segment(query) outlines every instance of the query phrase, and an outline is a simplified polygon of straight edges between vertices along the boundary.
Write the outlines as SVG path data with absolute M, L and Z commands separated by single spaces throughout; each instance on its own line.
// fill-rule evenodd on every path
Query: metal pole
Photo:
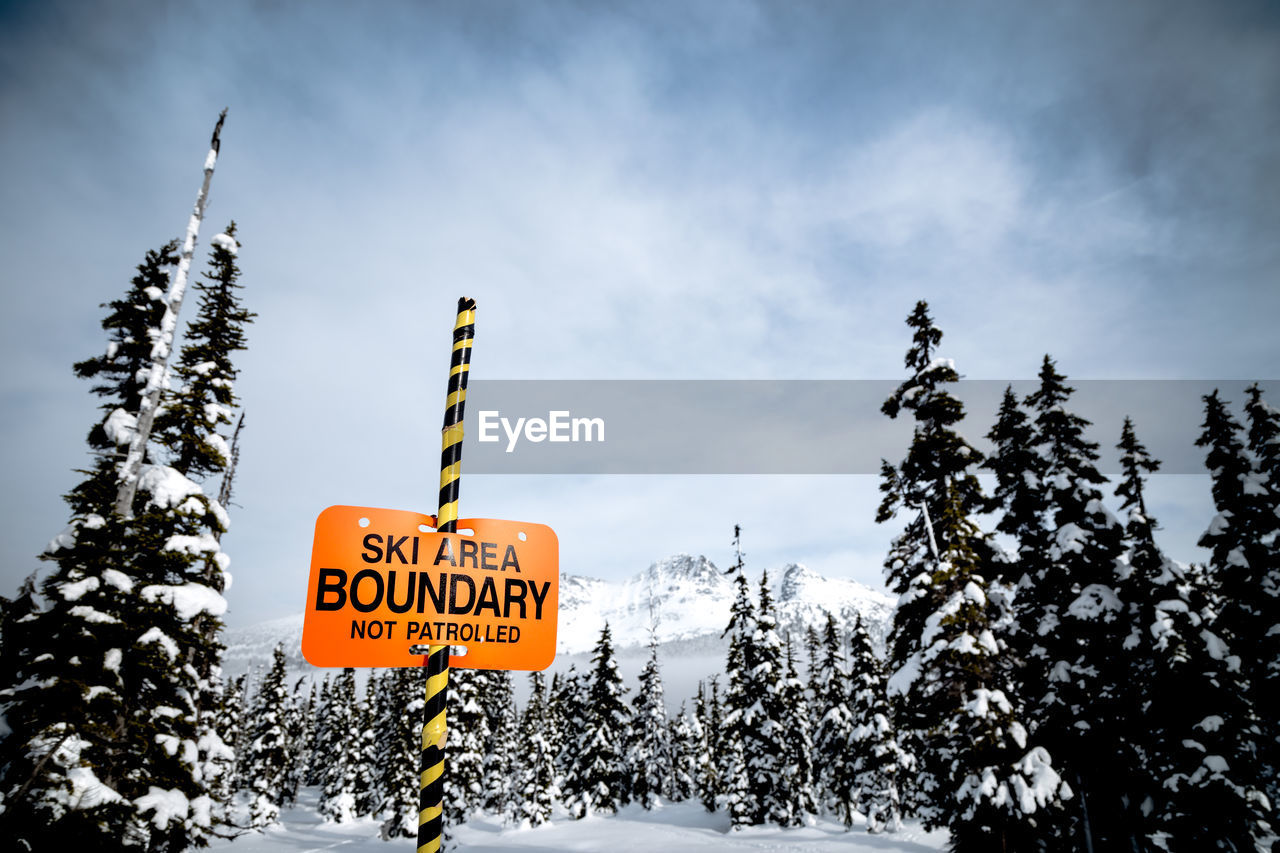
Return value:
M 419 820 L 417 853 L 436 853 L 441 849 L 443 830 L 443 779 L 447 725 L 446 706 L 449 669 L 449 646 L 430 645 L 424 665 L 426 669 L 426 698 L 425 721 L 422 732 Z M 460 299 L 454 331 L 445 415 L 442 430 L 441 470 L 436 531 L 452 533 L 457 529 L 459 489 L 465 399 L 472 343 L 474 335 L 475 301 L 465 297 Z

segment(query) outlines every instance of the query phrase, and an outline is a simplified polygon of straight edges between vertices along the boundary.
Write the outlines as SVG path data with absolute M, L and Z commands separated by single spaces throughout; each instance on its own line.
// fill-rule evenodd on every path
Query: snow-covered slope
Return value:
M 846 853 L 932 853 L 946 848 L 949 834 L 944 830 L 926 832 L 911 820 L 899 832 L 869 835 L 857 821 L 851 830 L 829 817 L 817 818 L 808 826 L 784 829 L 774 826 L 758 826 L 732 831 L 724 810 L 710 815 L 694 800 L 646 811 L 634 804 L 623 808 L 617 816 L 596 816 L 572 821 L 558 808 L 551 822 L 535 828 L 506 825 L 492 816 L 477 813 L 465 825 L 450 827 L 456 841 L 450 848 L 473 853 L 505 853 L 512 850 L 549 851 L 609 851 L 613 853 L 660 850 L 675 853 L 755 853 L 768 850 L 777 853 L 820 853 L 837 850 Z M 380 840 L 378 822 L 370 817 L 342 824 L 323 821 L 317 814 L 318 790 L 311 787 L 301 789 L 297 805 L 282 809 L 280 824 L 264 831 L 249 832 L 233 840 L 214 840 L 209 849 L 215 853 L 312 853 L 333 850 L 343 853 L 396 853 L 413 850 L 413 839 Z
M 651 627 L 665 655 L 719 653 L 734 594 L 734 582 L 707 558 L 681 554 L 662 559 L 631 578 L 617 583 L 570 574 L 561 575 L 557 653 L 570 656 L 586 653 L 594 646 L 606 621 L 610 626 L 615 646 L 620 652 L 648 645 Z M 768 572 L 781 636 L 789 632 L 798 643 L 807 625 L 822 629 L 829 611 L 844 625 L 858 613 L 877 642 L 884 636 L 894 603 L 892 597 L 849 579 L 828 579 L 801 565 L 791 564 L 779 571 Z M 300 653 L 302 617 L 298 615 L 228 631 L 224 669 L 232 676 L 268 662 L 274 645 L 283 641 L 292 666 L 306 668 Z

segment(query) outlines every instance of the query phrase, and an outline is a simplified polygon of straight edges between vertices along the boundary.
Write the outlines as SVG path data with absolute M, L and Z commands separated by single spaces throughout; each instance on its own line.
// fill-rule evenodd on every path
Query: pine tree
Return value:
M 149 760 L 148 795 L 133 802 L 153 825 L 151 846 L 166 845 L 172 849 L 203 842 L 219 816 L 207 792 L 208 783 L 229 750 L 213 729 L 223 648 L 220 638 L 228 561 L 218 540 L 229 524 L 226 511 L 192 479 L 219 474 L 229 462 L 224 453 L 196 465 L 181 453 L 183 440 L 226 446 L 204 404 L 205 417 L 182 439 L 159 430 L 154 436 L 169 464 L 144 466 L 137 481 L 135 516 L 127 528 L 132 553 L 131 574 L 137 582 L 143 620 L 152 626 L 142 638 L 155 637 L 143 659 L 152 669 L 141 678 L 150 708 L 139 708 L 135 716 L 142 740 L 157 742 L 165 752 Z M 194 352 L 219 361 L 225 368 L 216 379 L 218 398 L 234 404 L 232 353 L 245 348 L 242 326 L 250 315 L 240 310 L 234 293 L 223 301 L 236 313 L 224 323 L 208 323 L 209 308 L 204 304 L 183 348 L 184 361 Z M 238 277 L 232 237 L 215 236 L 211 263 L 219 278 Z M 160 398 L 168 412 L 188 404 L 191 390 L 185 386 Z M 165 338 L 164 330 L 151 336 L 161 346 Z M 187 715 L 172 712 L 189 707 Z
M 466 822 L 474 812 L 482 808 L 484 800 L 484 770 L 486 745 L 491 736 L 487 716 L 481 700 L 482 670 L 452 669 L 450 676 L 449 716 L 446 740 L 447 772 L 445 776 L 444 805 L 446 825 L 456 826 Z
M 917 783 L 925 826 L 948 826 L 956 851 L 1031 848 L 1038 816 L 1065 792 L 1044 748 L 1029 745 L 1026 726 L 1017 719 L 1002 633 L 1008 621 L 1006 602 L 989 594 L 985 573 L 996 558 L 994 545 L 972 518 L 989 504 L 972 470 L 983 458 L 954 428 L 963 418 L 963 406 L 945 387 L 959 378 L 952 362 L 935 355 L 942 336 L 921 301 L 906 322 L 915 332 L 905 360 L 910 375 L 881 408 L 891 418 L 908 411 L 916 420 L 913 442 L 900 466 L 882 464 L 882 502 L 876 520 L 886 522 L 902 507 L 917 514 L 893 543 L 885 566 L 889 585 L 900 597 L 890 636 L 890 689 L 902 698 L 898 713 L 920 763 Z
M 1122 476 L 1114 492 L 1122 499 L 1121 512 L 1127 511 L 1125 535 L 1128 551 L 1116 590 L 1125 605 L 1126 636 L 1123 641 L 1123 675 L 1115 699 L 1121 705 L 1117 718 L 1123 730 L 1117 742 L 1117 755 L 1111 771 L 1124 779 L 1119 787 L 1126 792 L 1124 819 L 1129 846 L 1142 850 L 1148 833 L 1143 806 L 1160 799 L 1158 766 L 1166 745 L 1160 742 L 1158 726 L 1152 726 L 1151 713 L 1161 710 L 1154 698 L 1164 689 L 1158 682 L 1167 677 L 1171 664 L 1155 646 L 1155 627 L 1164 617 L 1161 608 L 1180 596 L 1174 584 L 1182 573 L 1163 556 L 1153 536 L 1158 524 L 1148 511 L 1144 496 L 1146 477 L 1159 469 L 1159 464 L 1138 440 L 1131 418 L 1125 417 L 1119 445 Z
M 1263 622 L 1271 625 L 1251 661 L 1256 666 L 1249 676 L 1253 703 L 1261 729 L 1259 756 L 1262 763 L 1267 794 L 1273 806 L 1280 808 L 1280 721 L 1275 714 L 1266 714 L 1267 698 L 1280 694 L 1280 631 L 1274 627 L 1280 624 L 1280 410 L 1263 399 L 1261 390 L 1255 382 L 1247 390 L 1246 414 L 1248 421 L 1248 447 L 1253 458 L 1255 478 L 1251 481 L 1254 515 L 1257 520 L 1258 543 L 1266 548 L 1266 568 L 1262 575 L 1258 606 Z
M 1260 713 L 1271 701 L 1271 693 L 1266 690 L 1279 664 L 1265 653 L 1278 647 L 1280 632 L 1273 629 L 1280 621 L 1280 564 L 1277 560 L 1277 532 L 1280 528 L 1275 485 L 1277 415 L 1263 400 L 1256 385 L 1251 387 L 1246 410 L 1251 423 L 1248 437 L 1216 390 L 1205 398 L 1205 420 L 1196 445 L 1207 448 L 1206 463 L 1212 478 L 1212 492 L 1217 514 L 1198 544 L 1211 550 L 1210 567 L 1220 598 L 1220 613 L 1216 623 L 1225 641 L 1234 649 L 1241 650 L 1241 673 L 1250 702 L 1256 699 Z M 1259 753 L 1269 752 L 1258 743 Z
M 625 749 L 625 739 L 631 723 L 631 715 L 623 700 L 626 691 L 617 672 L 609 626 L 606 622 L 593 652 L 593 666 L 586 708 L 586 727 L 581 736 L 583 793 L 588 814 L 612 814 L 629 802 L 631 793 L 629 784 L 630 770 Z
M 1125 723 L 1117 715 L 1123 699 L 1123 643 L 1128 634 L 1127 607 L 1117 593 L 1125 547 L 1123 527 L 1104 505 L 1099 487 L 1106 479 L 1096 470 L 1097 446 L 1083 435 L 1089 422 L 1065 408 L 1073 390 L 1046 355 L 1040 373 L 1041 387 L 1026 400 L 1036 413 L 1037 446 L 1046 460 L 1046 475 L 1053 534 L 1047 562 L 1034 576 L 1031 588 L 1020 593 L 1020 619 L 1034 637 L 1024 672 L 1030 673 L 1023 694 L 1038 700 L 1028 709 L 1039 739 L 1056 757 L 1077 792 L 1076 834 L 1097 845 L 1120 845 L 1128 834 L 1125 811 L 1132 792 L 1122 790 L 1123 777 L 1113 772 Z
M 375 673 L 371 673 L 363 699 L 358 701 L 353 709 L 354 727 L 348 734 L 353 772 L 352 784 L 353 812 L 360 816 L 371 816 L 375 814 L 382 799 L 378 787 L 380 779 L 379 768 L 382 752 L 374 731 L 375 719 L 374 706 L 377 702 L 379 680 Z
M 1123 477 L 1116 491 L 1129 513 L 1126 528 L 1130 549 L 1122 594 L 1130 604 L 1133 629 L 1126 641 L 1128 690 L 1126 715 L 1136 723 L 1124 740 L 1126 764 L 1118 764 L 1114 771 L 1126 775 L 1130 799 L 1131 846 L 1135 849 L 1199 850 L 1216 848 L 1248 850 L 1269 831 L 1260 792 L 1249 778 L 1252 765 L 1247 728 L 1251 726 L 1238 670 L 1213 627 L 1215 612 L 1199 572 L 1188 572 L 1162 554 L 1154 539 L 1157 521 L 1149 515 L 1144 498 L 1145 475 L 1159 468 L 1137 439 L 1130 420 L 1126 419 L 1120 444 Z
M 706 810 L 712 814 L 716 811 L 722 791 L 721 760 L 718 748 L 721 719 L 717 680 L 712 677 L 710 696 L 706 693 L 703 683 L 699 682 L 695 703 L 695 719 L 701 734 L 695 759 L 697 769 L 696 773 L 697 795 Z
M 850 705 L 849 676 L 844 658 L 843 648 L 834 617 L 828 612 L 821 643 L 820 662 L 814 664 L 816 689 L 820 691 L 815 698 L 819 710 L 814 742 L 817 770 L 818 799 L 823 809 L 839 816 L 847 827 L 852 825 L 857 802 L 854 755 L 850 748 L 855 715 Z
M 291 746 L 286 765 L 281 791 L 281 804 L 289 806 L 296 804 L 299 789 L 303 783 L 303 778 L 310 760 L 309 749 L 312 738 L 312 729 L 315 711 L 315 690 L 305 676 L 296 680 L 288 707 L 286 726 L 286 740 Z
M 1005 559 L 998 553 L 992 567 L 990 581 L 1005 583 L 1019 590 L 1032 585 L 1034 578 L 1047 565 L 1051 539 L 1046 523 L 1046 514 L 1049 510 L 1046 484 L 1047 460 L 1037 450 L 1037 434 L 1033 424 L 1011 388 L 1007 387 L 1003 396 L 996 424 L 987 436 L 996 450 L 981 466 L 995 473 L 996 486 L 988 509 L 1001 511 L 995 529 L 1013 538 L 1017 545 L 1016 559 Z
M 315 717 L 307 750 L 309 758 L 304 777 L 304 784 L 308 786 L 322 785 L 328 761 L 329 744 L 333 741 L 330 719 L 333 699 L 332 692 L 332 683 L 327 672 L 317 690 L 317 696 L 315 704 Z
M 868 831 L 874 833 L 888 829 L 895 832 L 902 824 L 898 780 L 912 769 L 912 762 L 898 744 L 892 722 L 884 665 L 877 654 L 859 616 L 855 618 L 850 640 L 851 654 L 847 704 L 852 716 L 848 735 L 851 757 L 849 797 L 865 817 Z M 853 822 L 847 810 L 844 815 L 847 827 Z
M 824 692 L 821 667 L 822 641 L 819 636 L 818 632 L 812 624 L 807 624 L 805 628 L 805 645 L 807 665 L 807 673 L 806 696 L 812 716 L 811 729 L 816 736 L 823 713 L 823 698 Z
M 256 316 L 243 308 L 238 295 L 240 271 L 236 260 L 240 246 L 235 237 L 236 227 L 233 221 L 225 231 L 213 238 L 209 270 L 195 286 L 199 299 L 199 312 L 187 330 L 188 343 L 184 346 L 174 371 L 181 389 L 156 417 L 155 430 L 164 436 L 166 446 L 173 448 L 172 466 L 190 476 L 198 478 L 224 471 L 231 460 L 228 439 L 217 432 L 218 426 L 230 426 L 237 399 L 233 390 L 238 373 L 232 355 L 247 348 L 245 326 Z
M 781 806 L 775 819 L 783 826 L 800 826 L 810 823 L 818 810 L 813 785 L 814 768 L 813 763 L 814 744 L 811 735 L 810 718 L 805 685 L 797 673 L 792 646 L 788 638 L 786 646 L 786 668 L 780 681 L 778 691 L 781 704 L 778 731 L 782 745 L 781 764 L 776 780 L 778 788 L 777 799 Z
M 273 650 L 272 665 L 256 694 L 250 718 L 251 729 L 242 774 L 253 797 L 250 809 L 250 824 L 256 828 L 263 828 L 277 824 L 289 758 L 293 747 L 287 736 L 289 692 L 285 683 L 286 673 L 286 657 L 282 643 Z
M 558 785 L 564 806 L 571 817 L 579 819 L 587 815 L 588 803 L 586 769 L 587 756 L 582 747 L 581 734 L 585 732 L 588 724 L 588 685 L 572 664 L 558 684 L 554 681 L 551 690 L 551 715 L 553 720 L 552 733 L 559 736 L 556 762 Z
M 1151 713 L 1146 717 L 1152 729 L 1146 768 L 1152 779 L 1152 797 L 1142 804 L 1153 848 L 1179 853 L 1208 850 L 1267 851 L 1274 840 L 1271 806 L 1262 789 L 1262 775 L 1251 746 L 1257 733 L 1256 720 L 1245 697 L 1238 659 L 1215 630 L 1215 610 L 1196 571 L 1181 574 L 1175 582 L 1178 597 L 1160 602 L 1155 630 L 1156 649 L 1167 667 L 1150 689 Z
M 317 811 L 324 820 L 339 823 L 353 822 L 357 816 L 355 790 L 358 757 L 351 739 L 359 722 L 354 669 L 345 667 L 332 682 L 327 705 L 321 709 L 326 718 L 325 732 L 328 739 L 320 745 L 321 754 L 327 756 L 322 772 L 322 789 Z
M 80 472 L 88 477 L 67 496 L 75 515 L 91 513 L 106 516 L 115 499 L 120 448 L 129 444 L 135 428 L 156 332 L 160 325 L 166 308 L 164 294 L 177 261 L 177 241 L 171 241 L 159 249 L 148 251 L 125 297 L 102 305 L 110 311 L 101 326 L 109 334 L 105 354 L 74 364 L 77 377 L 96 380 L 91 392 L 105 399 L 100 409 L 106 416 L 90 430 L 87 441 L 95 457 L 94 469 Z
M 737 828 L 762 823 L 765 817 L 763 800 L 756 795 L 747 745 L 754 737 L 752 729 L 759 717 L 756 700 L 759 689 L 753 680 L 759 657 L 756 645 L 757 617 L 743 566 L 741 551 L 737 549 L 739 530 L 735 528 L 735 547 L 737 558 L 733 571 L 736 592 L 730 613 L 730 621 L 724 632 L 729 638 L 725 672 L 727 683 L 719 742 L 721 788 L 732 827 Z
M 147 333 L 165 310 L 162 301 L 175 243 L 147 253 L 124 299 L 104 305 L 110 311 L 101 323 L 109 338 L 105 354 L 76 364 L 76 375 L 97 380 L 92 392 L 103 398 L 103 418 L 91 430 L 87 441 L 95 459 L 84 480 L 64 497 L 73 515 L 69 527 L 52 542 L 45 558 L 58 566 L 37 588 L 32 576 L 15 602 L 6 633 L 6 677 L 0 697 L 11 735 L 0 742 L 1 796 L 0 835 L 33 848 L 92 843 L 98 837 L 122 838 L 127 830 L 141 832 L 128 800 L 144 792 L 132 781 L 144 775 L 139 756 L 128 748 L 118 722 L 130 716 L 135 697 L 120 670 L 125 649 L 132 649 L 137 635 L 124 621 L 132 615 L 134 582 L 123 570 L 122 527 L 112 515 L 118 444 L 127 443 L 139 400 L 138 374 L 149 360 L 151 344 Z M 83 648 L 103 649 L 102 654 L 82 655 Z
M 706 738 L 697 714 L 686 707 L 683 701 L 669 728 L 669 736 L 672 747 L 672 771 L 670 795 L 673 802 L 681 802 L 699 797 L 700 791 L 699 778 L 704 758 L 709 759 L 706 753 Z M 703 689 L 699 684 L 699 693 Z
M 512 792 L 512 778 L 516 761 L 516 741 L 519 723 L 510 673 L 502 670 L 483 670 L 476 673 L 483 676 L 481 696 L 489 729 L 489 737 L 486 743 L 482 805 L 487 812 L 496 815 L 505 815 Z
M 530 698 L 520 722 L 519 740 L 523 747 L 523 759 L 520 763 L 514 786 L 516 795 L 511 799 L 510 810 L 517 825 L 538 826 L 550 820 L 554 803 L 560 794 L 556 784 L 555 756 L 554 747 L 549 733 L 550 723 L 545 681 L 541 672 L 533 672 L 530 681 Z
M 419 807 L 419 770 L 421 717 L 426 702 L 419 671 L 412 668 L 391 669 L 382 683 L 382 701 L 378 704 L 377 741 L 382 745 L 381 778 L 378 789 L 382 797 L 376 812 L 382 820 L 380 834 L 383 839 L 416 837 Z
M 139 439 L 137 427 L 144 389 L 142 379 L 155 364 L 154 354 L 173 338 L 163 327 L 168 309 L 163 291 L 174 248 L 172 244 L 149 254 L 125 299 L 111 304 L 104 325 L 110 339 L 105 355 L 76 364 L 78 375 L 96 380 L 105 416 L 88 437 L 96 462 L 67 498 L 73 522 L 52 544 L 45 558 L 55 563 L 15 640 L 29 653 L 29 663 L 13 673 L 8 716 L 16 734 L 2 748 L 16 751 L 0 758 L 5 780 L 0 789 L 25 795 L 0 817 L 5 835 L 34 845 L 95 844 L 100 835 L 124 845 L 171 851 L 205 843 L 223 816 L 209 790 L 228 762 L 228 748 L 214 727 L 220 692 L 220 617 L 227 604 L 221 596 L 227 563 L 215 536 L 227 527 L 226 513 L 180 468 L 173 466 L 174 452 L 158 435 L 154 444 Z M 138 490 L 138 502 L 118 515 L 117 460 L 122 445 L 130 445 L 138 465 L 150 461 L 131 482 Z M 101 648 L 102 654 L 82 655 L 67 649 Z
M 784 771 L 783 762 L 787 752 L 784 701 L 782 689 L 786 677 L 782 641 L 776 631 L 776 621 L 768 581 L 768 573 L 763 571 L 759 585 L 755 641 L 756 665 L 750 673 L 757 699 L 748 718 L 747 739 L 743 745 L 748 761 L 753 793 L 761 805 L 760 822 L 770 821 L 786 826 L 791 819 L 791 807 L 782 785 Z
M 229 807 L 236 791 L 243 786 L 240 779 L 246 751 L 243 730 L 246 715 L 244 709 L 244 689 L 246 677 L 242 675 L 224 685 L 213 723 L 213 727 L 220 740 L 228 749 L 228 757 L 224 763 L 221 771 L 210 784 L 210 796 L 224 814 Z
M 671 798 L 670 782 L 674 771 L 673 751 L 668 729 L 662 681 L 658 663 L 656 638 L 650 636 L 650 657 L 641 673 L 639 690 L 634 700 L 630 731 L 628 737 L 629 747 L 627 755 L 631 768 L 630 786 L 632 798 L 648 811 L 660 805 L 663 797 Z

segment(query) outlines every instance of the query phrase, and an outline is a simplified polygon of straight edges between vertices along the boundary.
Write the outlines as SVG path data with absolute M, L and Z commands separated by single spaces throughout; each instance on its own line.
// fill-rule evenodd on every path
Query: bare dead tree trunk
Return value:
M 212 176 L 220 148 L 220 133 L 228 110 L 224 109 L 220 115 L 212 135 L 210 150 L 205 160 L 203 181 L 189 222 L 178 265 L 172 277 L 159 335 L 153 343 L 151 364 L 139 409 L 136 429 L 120 471 L 115 511 L 123 518 L 132 518 L 134 501 L 146 448 L 158 408 L 175 336 L 178 316 L 183 301 L 199 228 L 203 218 Z

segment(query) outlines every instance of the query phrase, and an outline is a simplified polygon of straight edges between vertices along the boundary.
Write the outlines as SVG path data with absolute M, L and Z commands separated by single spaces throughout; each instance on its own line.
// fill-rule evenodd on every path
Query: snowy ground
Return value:
M 478 853 L 513 850 L 552 851 L 604 851 L 622 853 L 629 851 L 706 851 L 800 853 L 839 851 L 846 853 L 928 853 L 944 849 L 948 835 L 943 831 L 928 833 L 911 824 L 898 833 L 873 836 L 856 827 L 847 833 L 841 825 L 824 819 L 812 827 L 786 830 L 764 827 L 728 832 L 728 819 L 722 814 L 709 815 L 697 803 L 680 803 L 649 812 L 632 805 L 613 818 L 559 819 L 535 829 L 505 828 L 495 821 L 479 818 L 458 829 L 453 849 Z M 282 826 L 262 833 L 250 833 L 230 842 L 215 842 L 210 849 L 219 853 L 389 853 L 414 850 L 412 838 L 383 842 L 378 837 L 378 825 L 372 820 L 340 825 L 321 822 L 314 811 L 317 795 L 314 788 L 302 791 L 298 807 L 282 812 Z

